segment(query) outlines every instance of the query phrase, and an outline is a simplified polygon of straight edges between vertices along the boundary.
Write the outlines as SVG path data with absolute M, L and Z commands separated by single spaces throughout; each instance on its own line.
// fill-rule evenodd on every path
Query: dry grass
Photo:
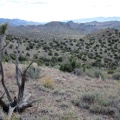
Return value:
M 40 82 L 44 87 L 52 89 L 53 88 L 54 88 L 55 81 L 54 83 L 54 80 L 50 77 L 46 76 L 42 78 L 41 77 Z
M 21 117 L 28 120 L 72 120 L 72 118 L 74 118 L 73 120 L 101 120 L 115 120 L 114 116 L 109 115 L 97 114 L 89 112 L 89 110 L 79 107 L 77 107 L 70 101 L 78 99 L 85 95 L 89 93 L 99 93 L 103 95 L 105 95 L 105 99 L 108 96 L 113 96 L 108 100 L 113 100 L 113 98 L 119 99 L 120 93 L 120 82 L 118 81 L 112 80 L 108 80 L 106 79 L 105 81 L 97 79 L 98 78 L 92 78 L 86 79 L 86 77 L 80 76 L 76 76 L 72 74 L 62 72 L 57 69 L 44 67 L 42 68 L 41 68 L 45 75 L 45 77 L 44 77 L 39 80 L 27 81 L 26 86 L 25 95 L 26 97 L 29 93 L 33 96 L 29 99 L 37 99 L 41 98 L 41 101 L 38 102 L 34 104 L 32 108 L 26 109 L 26 110 L 22 115 L 21 113 Z M 6 76 L 5 81 L 10 91 L 13 96 L 17 94 L 17 88 L 15 84 L 15 73 L 14 68 L 15 68 L 13 64 L 5 64 L 4 67 Z M 0 92 L 2 95 L 3 91 L 1 84 L 0 85 Z M 95 106 L 91 106 L 91 109 L 96 109 Z M 6 95 L 5 98 L 3 99 L 6 99 Z

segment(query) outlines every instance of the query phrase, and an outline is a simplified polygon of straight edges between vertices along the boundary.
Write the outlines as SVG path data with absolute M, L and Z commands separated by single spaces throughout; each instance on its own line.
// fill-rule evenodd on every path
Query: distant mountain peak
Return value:
M 8 23 L 9 25 L 14 26 L 25 25 L 23 26 L 30 25 L 39 25 L 41 23 L 29 21 L 18 19 L 12 19 L 4 18 L 0 18 L 0 24 L 4 23 Z

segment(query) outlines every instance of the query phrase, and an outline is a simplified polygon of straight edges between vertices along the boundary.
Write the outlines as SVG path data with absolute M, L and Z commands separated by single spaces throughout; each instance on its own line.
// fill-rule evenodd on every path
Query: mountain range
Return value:
M 12 26 L 27 25 L 38 25 L 40 23 L 37 22 L 29 21 L 18 19 L 12 19 L 0 18 L 0 24 L 5 23 L 7 23 Z
M 119 17 L 113 17 L 109 18 L 94 18 L 90 20 L 97 20 L 95 21 L 82 23 L 71 21 L 64 22 L 58 21 L 54 21 L 42 24 L 42 23 L 33 22 L 17 19 L 0 19 L 0 24 L 3 23 L 8 22 L 9 26 L 8 31 L 9 34 L 14 34 L 16 36 L 26 36 L 26 35 L 31 37 L 35 36 L 35 38 L 47 39 L 52 38 L 75 38 L 79 39 L 81 37 L 85 36 L 85 35 L 93 33 L 98 31 L 102 29 L 113 28 L 120 30 L 120 21 L 116 21 L 120 19 Z M 101 19 L 105 19 L 107 20 L 104 22 L 97 22 Z M 113 21 L 107 21 L 108 20 L 115 20 Z
M 35 25 L 46 24 L 46 22 L 42 23 L 44 22 L 37 22 L 29 21 L 18 19 L 14 19 L 4 18 L 0 18 L 0 24 L 7 22 L 8 23 L 12 26 L 26 25 L 24 26 L 29 25 Z M 61 21 L 63 22 L 74 21 L 72 22 L 78 23 L 82 23 L 91 22 L 95 21 L 100 22 L 115 21 L 120 21 L 120 17 L 106 17 L 108 18 L 102 17 L 94 17 L 96 18 L 91 18 L 79 19 L 71 20 Z
M 45 23 L 47 24 L 33 25 L 29 25 L 23 26 L 25 25 L 13 26 L 9 26 L 8 32 L 11 34 L 20 35 L 18 36 L 30 35 L 30 36 L 34 34 L 34 36 L 39 37 L 37 38 L 47 39 L 52 37 L 53 38 L 57 38 L 59 37 L 66 38 L 64 37 L 69 38 L 80 38 L 80 36 L 81 36 L 93 33 L 94 32 L 96 32 L 102 29 L 110 28 L 114 28 L 120 30 L 120 21 L 115 21 L 99 22 L 95 21 L 84 23 L 76 23 L 72 21 L 65 22 L 53 21 L 54 22 Z

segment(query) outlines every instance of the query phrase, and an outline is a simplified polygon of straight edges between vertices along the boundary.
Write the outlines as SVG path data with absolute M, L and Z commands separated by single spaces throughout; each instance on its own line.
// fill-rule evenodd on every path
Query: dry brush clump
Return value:
M 41 79 L 40 81 L 43 86 L 50 89 L 53 89 L 55 85 L 55 81 L 50 77 L 48 76 L 46 76 L 42 78 Z
M 112 78 L 115 80 L 120 80 L 120 72 L 115 72 L 114 74 L 113 72 Z
M 72 102 L 75 106 L 80 107 L 80 108 L 89 110 L 89 112 L 96 114 L 108 115 L 117 119 L 118 118 L 120 117 L 120 97 L 117 97 L 108 95 L 108 93 L 104 94 L 106 93 L 94 92 L 89 92 L 84 94 L 80 97 L 72 100 Z

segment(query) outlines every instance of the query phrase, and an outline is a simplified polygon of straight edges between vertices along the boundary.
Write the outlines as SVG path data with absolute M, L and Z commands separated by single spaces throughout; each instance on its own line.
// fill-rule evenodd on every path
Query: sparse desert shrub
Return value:
M 27 52 L 26 55 L 27 56 L 29 57 L 30 55 L 31 54 Z
M 66 64 L 62 64 L 60 67 L 60 70 L 66 72 L 64 71 L 68 72 L 72 72 L 74 70 L 70 63 L 64 63 Z
M 62 62 L 63 60 L 63 58 L 62 57 L 58 57 L 58 62 Z
M 101 70 L 97 70 L 94 72 L 94 76 L 97 78 L 101 77 L 104 81 L 105 77 L 102 71 Z
M 0 26 L 0 35 L 6 34 L 5 33 L 8 26 L 8 24 L 6 23 L 1 25 Z
M 54 56 L 58 56 L 60 55 L 56 52 L 55 51 Z
M 96 94 L 86 94 L 82 96 L 81 99 L 82 101 L 89 104 L 93 104 L 94 103 L 96 98 Z
M 117 72 L 113 74 L 112 78 L 116 80 L 120 80 L 120 72 Z
M 92 69 L 87 69 L 85 72 L 86 75 L 90 77 L 102 78 L 100 79 L 105 80 L 106 75 L 104 71 L 102 69 L 90 68 Z
M 108 73 L 109 74 L 113 74 L 114 72 L 114 70 L 108 70 L 107 74 Z
M 8 62 L 9 60 L 9 59 L 8 55 L 5 55 L 4 53 L 3 60 L 4 62 Z
M 10 56 L 12 59 L 13 60 L 17 59 L 16 58 L 15 54 L 11 53 Z
M 115 117 L 119 117 L 119 99 L 114 99 L 116 98 L 106 95 L 108 94 L 102 93 L 97 93 L 99 92 L 95 93 L 97 92 L 93 93 L 95 92 L 92 93 L 88 93 L 84 94 L 79 98 L 77 98 L 71 101 L 75 106 L 83 108 L 88 110 L 93 113 L 103 114 L 106 115 L 110 115 Z
M 62 118 L 61 120 L 79 120 L 78 116 L 74 113 L 70 112 L 71 113 L 63 113 Z
M 61 71 L 68 72 L 72 72 L 77 68 L 79 68 L 79 65 L 76 58 L 73 56 L 69 58 L 67 62 L 66 60 L 66 63 L 61 64 L 60 69 Z
M 84 73 L 82 69 L 80 68 L 75 68 L 77 69 L 73 69 L 75 70 L 73 71 L 75 75 L 79 76 L 80 75 L 84 75 Z
M 104 115 L 108 115 L 115 116 L 116 114 L 116 110 L 117 112 L 116 108 L 110 107 L 98 106 L 100 105 L 94 104 L 96 105 L 92 105 L 90 108 L 90 112 L 95 113 L 103 114 Z
M 11 50 L 13 48 L 13 44 L 12 43 L 9 47 Z
M 20 54 L 19 57 L 19 61 L 27 61 L 28 59 L 24 56 Z
M 53 55 L 52 51 L 49 51 L 48 55 L 51 56 Z
M 32 66 L 28 69 L 27 74 L 27 76 L 31 78 L 32 79 L 36 79 L 40 78 L 40 77 L 42 74 L 42 72 L 40 68 L 36 66 L 34 66 L 36 67 Z
M 90 77 L 94 77 L 94 69 L 87 69 L 85 72 L 86 75 Z
M 41 79 L 42 85 L 47 88 L 53 89 L 54 85 L 54 80 L 52 78 L 48 77 L 45 77 Z
M 70 102 L 74 103 L 72 104 L 78 107 L 80 106 L 81 100 L 79 98 L 75 98 L 77 99 L 74 99 Z

